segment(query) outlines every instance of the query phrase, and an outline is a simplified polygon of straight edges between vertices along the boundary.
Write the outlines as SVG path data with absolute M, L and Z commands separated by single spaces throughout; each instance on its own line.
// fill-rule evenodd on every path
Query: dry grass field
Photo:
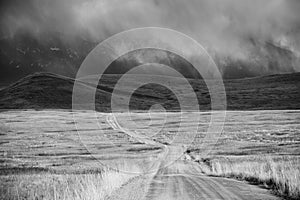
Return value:
M 29 170 L 23 174 L 19 174 L 1 175 L 1 182 L 0 199 L 14 200 L 25 199 L 40 199 L 51 200 L 55 199 L 74 200 L 86 200 L 105 199 L 109 197 L 113 192 L 131 179 L 137 176 L 136 174 L 122 172 L 125 171 L 134 170 L 134 172 L 138 172 L 139 168 L 124 164 L 117 167 L 121 171 L 109 169 L 103 169 L 96 171 L 89 171 L 77 173 L 58 173 L 54 171 L 44 171 L 38 172 L 33 169 Z
M 254 184 L 260 184 L 266 187 L 274 190 L 278 195 L 291 199 L 300 199 L 300 157 L 292 156 L 251 156 L 233 157 L 227 156 L 229 157 L 222 157 L 210 159 L 208 158 L 200 161 L 201 168 L 205 174 L 215 176 L 221 176 L 231 178 L 235 178 L 240 180 L 244 180 Z
M 204 157 L 198 157 L 200 150 L 194 146 L 191 149 L 191 156 L 195 161 L 199 163 L 203 172 L 208 175 L 225 177 L 248 181 L 253 184 L 259 184 L 271 189 L 278 195 L 290 199 L 300 199 L 300 142 L 299 127 L 300 116 L 297 111 L 259 111 L 257 112 L 244 112 L 244 114 L 231 112 L 227 117 L 227 121 L 224 127 L 224 132 L 219 139 L 211 155 Z M 237 119 L 238 115 L 242 118 Z
M 161 154 L 165 151 L 164 147 L 169 149 L 177 147 L 172 144 L 172 140 L 177 132 L 178 126 L 182 127 L 181 134 L 187 133 L 195 128 L 195 115 L 200 115 L 199 130 L 198 135 L 185 153 L 180 159 L 186 160 L 188 153 L 194 160 L 186 161 L 185 165 L 199 170 L 195 171 L 201 178 L 203 174 L 236 178 L 254 183 L 262 184 L 276 191 L 277 195 L 297 199 L 299 195 L 300 134 L 299 111 L 265 111 L 227 112 L 226 122 L 222 133 L 211 151 L 207 155 L 200 157 L 204 147 L 201 143 L 208 125 L 210 117 L 210 112 L 196 113 L 186 113 L 181 122 L 177 117 L 179 113 L 170 113 L 171 117 L 165 118 L 165 113 L 152 113 L 150 127 L 133 130 L 141 136 L 154 143 L 148 143 L 113 127 L 108 120 L 109 113 L 97 113 L 98 124 L 91 124 L 92 112 L 73 112 L 62 110 L 28 110 L 20 111 L 16 110 L 0 112 L 1 125 L 0 132 L 0 168 L 1 190 L 1 199 L 106 199 L 136 177 L 146 173 L 159 161 Z M 136 127 L 127 126 L 129 120 L 147 124 L 150 115 L 144 113 L 136 113 L 129 119 L 120 113 L 116 115 L 120 126 L 125 127 L 129 130 Z M 73 119 L 74 115 L 84 120 L 84 126 L 77 127 Z M 217 198 L 214 193 L 208 193 L 212 199 Z M 157 134 L 152 135 L 156 130 L 160 130 Z M 219 185 L 223 180 L 217 179 Z M 178 166 L 183 167 L 179 161 Z M 207 182 L 212 180 L 204 178 Z

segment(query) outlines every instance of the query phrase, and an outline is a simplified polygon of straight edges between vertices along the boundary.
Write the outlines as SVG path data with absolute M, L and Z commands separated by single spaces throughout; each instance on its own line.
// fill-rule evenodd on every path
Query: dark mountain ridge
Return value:
M 300 109 L 300 104 L 299 100 L 300 94 L 300 73 L 293 73 L 289 74 L 282 74 L 241 79 L 224 80 L 227 99 L 227 110 L 248 110 L 277 109 Z M 72 96 L 74 79 L 50 73 L 36 73 L 26 77 L 7 87 L 0 90 L 0 109 L 72 109 Z M 170 91 L 164 87 L 159 86 L 145 85 L 135 91 L 131 98 L 130 107 L 135 110 L 143 110 L 148 109 L 151 105 L 159 103 L 163 105 L 166 109 L 171 111 L 180 109 L 176 96 Z M 96 110 L 104 112 L 108 112 L 111 110 L 110 106 L 111 94 L 115 84 L 122 75 L 103 75 L 97 87 L 96 98 L 95 102 Z M 190 83 L 197 95 L 201 110 L 210 110 L 210 96 L 204 81 L 200 79 L 189 79 Z M 91 86 L 86 83 L 82 82 L 82 90 L 89 91 Z M 123 95 L 122 92 L 116 92 L 120 95 Z
M 45 33 L 40 37 L 34 37 L 30 34 L 25 32 L 20 32 L 10 38 L 0 38 L 0 79 L 2 85 L 12 83 L 21 78 L 36 72 L 49 72 L 63 75 L 74 78 L 81 64 L 90 51 L 98 45 L 100 41 L 94 41 L 88 38 L 80 37 L 71 40 L 68 36 L 58 32 L 52 33 Z M 238 52 L 232 55 L 223 54 L 212 48 L 208 51 L 216 63 L 225 79 L 241 78 L 282 73 L 290 73 L 299 72 L 300 58 L 295 52 L 288 48 L 278 44 L 273 41 L 261 41 L 257 38 L 249 38 L 245 44 L 246 51 L 242 53 L 242 57 L 237 56 Z M 167 52 L 146 50 L 134 51 L 122 56 L 114 62 L 108 72 L 114 74 L 123 74 L 119 72 L 132 68 L 136 64 L 144 64 L 150 60 L 156 63 L 162 63 L 177 69 L 189 78 L 194 78 L 195 72 L 188 62 Z

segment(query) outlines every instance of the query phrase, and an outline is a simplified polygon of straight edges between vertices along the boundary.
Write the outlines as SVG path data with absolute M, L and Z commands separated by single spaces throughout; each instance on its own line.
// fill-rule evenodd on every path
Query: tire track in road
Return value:
M 141 143 L 153 145 L 155 145 L 160 144 L 152 140 L 147 138 L 148 137 L 143 137 L 135 132 L 124 128 L 119 124 L 116 118 L 113 114 L 108 114 L 106 118 L 107 123 L 115 130 L 119 130 L 123 132 L 136 140 Z
M 151 173 L 147 174 L 135 179 L 121 188 L 108 199 L 114 200 L 129 199 L 150 200 L 170 200 L 174 199 L 183 200 L 201 199 L 210 200 L 278 200 L 281 199 L 273 195 L 267 190 L 254 185 L 250 185 L 244 182 L 224 178 L 210 177 L 203 175 L 199 167 L 196 163 L 179 160 L 174 160 L 174 158 L 167 158 L 182 153 L 182 147 L 171 145 L 172 146 L 163 145 L 148 138 L 142 137 L 135 132 L 122 128 L 116 119 L 113 115 L 108 115 L 106 119 L 108 124 L 115 130 L 119 130 L 130 136 L 138 141 L 147 145 L 158 145 L 163 146 L 163 150 L 156 166 L 156 170 Z
M 199 171 L 197 175 L 189 173 L 190 167 L 195 164 L 191 163 L 185 163 L 182 161 L 178 161 L 171 165 L 166 168 L 162 169 L 163 173 L 159 173 L 160 175 L 154 177 L 149 188 L 148 192 L 146 196 L 146 200 L 150 200 L 155 199 L 159 200 L 161 199 L 165 200 L 174 199 L 185 199 L 190 200 L 195 199 L 216 200 L 214 199 L 223 200 L 278 200 L 281 199 L 271 194 L 269 190 L 264 189 L 254 185 L 250 185 L 245 182 L 238 181 L 224 178 L 213 177 L 209 177 L 204 175 Z M 177 173 L 174 173 L 174 168 L 176 168 Z M 240 188 L 239 190 L 236 188 Z

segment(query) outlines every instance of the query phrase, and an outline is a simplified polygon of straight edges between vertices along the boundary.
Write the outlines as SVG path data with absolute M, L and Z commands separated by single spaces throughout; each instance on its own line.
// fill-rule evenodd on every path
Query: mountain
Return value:
M 264 75 L 278 74 L 283 73 L 292 73 L 300 71 L 300 58 L 298 54 L 290 49 L 289 47 L 283 46 L 273 41 L 265 41 L 263 42 L 253 38 L 249 38 L 245 44 L 243 44 L 244 52 L 235 52 L 239 55 L 220 55 L 212 52 L 215 61 L 219 67 L 224 79 L 229 79 L 253 77 Z
M 226 89 L 227 101 L 227 110 L 248 110 L 271 109 L 300 109 L 300 104 L 299 100 L 300 94 L 300 73 L 293 73 L 291 74 L 283 74 L 257 77 L 253 78 L 225 80 L 224 83 Z M 74 79 L 58 75 L 47 73 L 35 73 L 24 78 L 5 88 L 0 91 L 0 109 L 72 109 L 72 95 Z M 149 109 L 152 105 L 160 103 L 168 110 L 179 110 L 180 106 L 175 95 L 171 91 L 164 87 L 154 84 L 150 84 L 139 88 L 134 92 L 130 102 L 130 108 L 134 110 L 144 110 Z M 115 85 L 121 76 L 119 75 L 103 75 L 97 87 L 95 104 L 98 111 L 106 112 L 110 112 L 110 106 L 111 94 Z M 210 110 L 210 96 L 204 81 L 200 79 L 188 79 L 197 95 L 201 110 Z M 82 91 L 89 92 L 92 86 L 82 81 Z M 116 91 L 117 95 L 125 95 L 120 91 Z M 175 88 L 181 86 L 174 81 Z M 175 77 L 171 77 L 173 81 Z
M 59 33 L 54 34 L 55 38 L 52 34 L 48 35 L 44 34 L 42 38 L 33 37 L 30 33 L 22 32 L 11 38 L 0 38 L 0 79 L 2 84 L 10 84 L 26 76 L 36 72 L 50 72 L 71 77 L 75 77 L 77 71 L 87 54 L 98 44 L 82 38 L 77 38 L 71 41 L 68 40 L 67 37 Z
M 48 72 L 62 75 L 74 78 L 81 64 L 90 51 L 97 46 L 100 41 L 94 41 L 88 38 L 80 37 L 70 39 L 70 37 L 61 33 L 45 33 L 41 36 L 37 37 L 25 32 L 18 32 L 12 38 L 0 38 L 0 85 L 8 85 L 30 74 L 37 72 Z M 248 38 L 243 46 L 243 51 L 230 54 L 222 53 L 213 48 L 208 50 L 210 54 L 215 61 L 225 79 L 236 79 L 264 75 L 299 72 L 300 60 L 299 55 L 289 48 L 281 45 L 273 41 L 260 41 L 256 38 Z M 170 66 L 182 73 L 185 77 L 192 78 L 199 78 L 199 76 L 191 64 L 181 57 L 170 52 L 156 49 L 140 49 L 128 53 L 120 57 L 113 62 L 107 71 L 108 74 L 121 74 L 135 66 L 148 63 L 158 63 Z M 166 75 L 161 70 L 153 71 L 156 74 Z M 143 69 L 141 73 L 148 73 L 147 67 Z

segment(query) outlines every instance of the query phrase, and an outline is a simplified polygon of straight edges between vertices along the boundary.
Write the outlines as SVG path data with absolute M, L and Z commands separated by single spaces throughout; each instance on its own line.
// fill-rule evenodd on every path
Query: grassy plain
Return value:
M 3 199 L 94 199 L 103 199 L 131 179 L 148 170 L 155 161 L 162 150 L 159 146 L 151 144 L 143 144 L 136 139 L 118 130 L 114 130 L 107 122 L 108 113 L 97 113 L 97 125 L 91 122 L 95 113 L 89 112 L 71 112 L 64 110 L 46 110 L 36 111 L 32 110 L 22 111 L 5 111 L 0 113 L 1 124 L 0 133 L 0 166 L 1 194 Z M 179 120 L 180 113 L 170 113 L 171 117 L 166 117 L 166 113 L 151 113 L 151 124 L 147 113 L 136 113 L 129 119 L 121 113 L 116 114 L 121 127 L 133 129 L 140 135 L 170 146 L 180 127 L 180 134 L 186 134 L 195 129 L 199 125 L 198 133 L 185 155 L 189 154 L 201 167 L 203 172 L 209 175 L 233 177 L 266 185 L 280 195 L 297 199 L 299 195 L 299 174 L 300 136 L 299 111 L 262 111 L 228 112 L 222 134 L 216 140 L 210 151 L 203 154 L 207 145 L 201 142 L 205 136 L 210 118 L 210 112 L 196 113 L 187 113 Z M 73 118 L 74 116 L 84 120 L 81 126 L 77 126 Z M 141 127 L 129 126 L 128 120 L 143 124 Z M 200 115 L 200 123 L 195 123 L 195 115 Z M 137 173 L 122 173 L 125 172 L 139 172 Z

